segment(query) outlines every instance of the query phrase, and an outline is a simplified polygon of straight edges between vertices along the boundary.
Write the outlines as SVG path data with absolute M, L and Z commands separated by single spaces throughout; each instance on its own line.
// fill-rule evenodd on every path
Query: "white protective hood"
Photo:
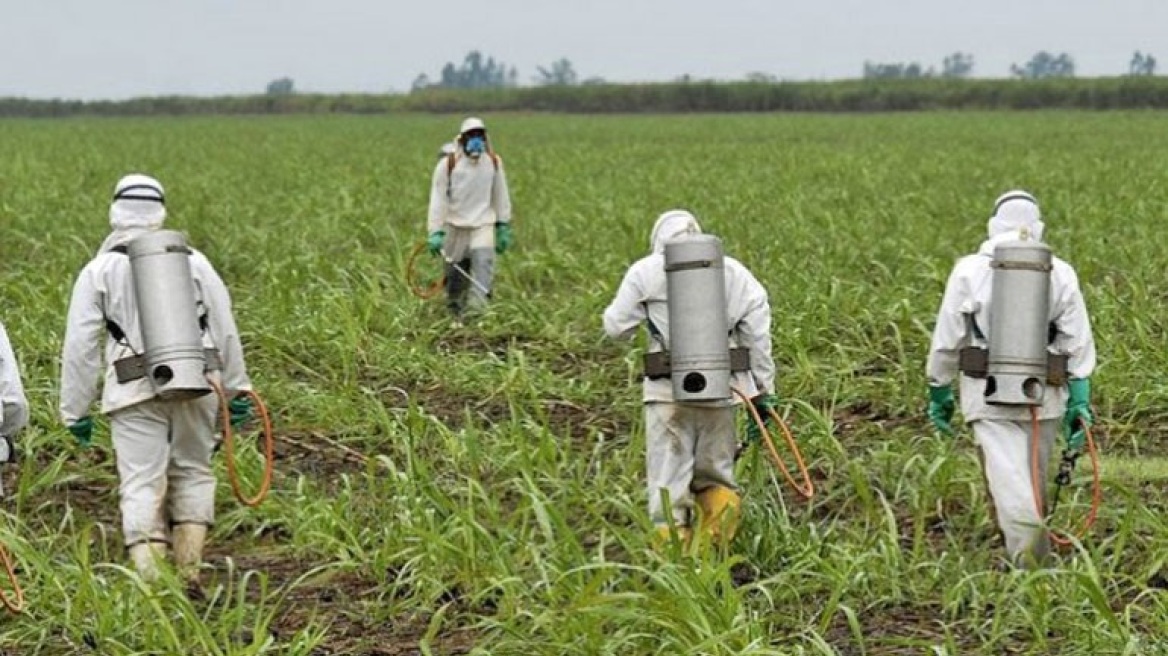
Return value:
M 1041 219 L 1040 209 L 1035 198 L 1027 192 L 1020 190 L 1013 190 L 1002 195 L 995 202 L 995 209 L 994 214 L 987 223 L 988 236 L 992 239 L 1006 233 L 1017 232 L 1023 229 L 1027 230 L 1031 238 L 1041 242 L 1043 237 L 1044 224 Z
M 665 249 L 665 243 L 671 240 L 686 234 L 701 234 L 702 230 L 695 217 L 689 212 L 685 210 L 671 210 L 662 214 L 655 223 L 651 233 L 650 242 L 652 253 L 663 253 Z
M 109 209 L 109 218 L 112 231 L 100 247 L 99 252 L 106 252 L 117 245 L 124 244 L 145 231 L 158 229 L 162 227 L 166 217 L 165 197 L 162 185 L 155 179 L 149 176 L 138 174 L 132 174 L 123 177 L 115 186 L 114 197 Z

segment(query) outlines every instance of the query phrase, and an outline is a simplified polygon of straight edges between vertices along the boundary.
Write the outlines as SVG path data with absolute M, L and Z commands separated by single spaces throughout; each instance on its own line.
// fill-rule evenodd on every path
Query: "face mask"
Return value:
M 480 156 L 485 150 L 485 139 L 479 136 L 475 136 L 468 139 L 464 145 L 464 149 L 467 154 L 471 156 Z

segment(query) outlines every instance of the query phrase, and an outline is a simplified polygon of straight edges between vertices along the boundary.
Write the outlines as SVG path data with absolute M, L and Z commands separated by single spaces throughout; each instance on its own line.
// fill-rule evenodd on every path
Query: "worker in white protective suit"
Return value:
M 428 250 L 435 255 L 441 255 L 446 262 L 446 284 L 447 306 L 458 323 L 466 310 L 481 310 L 491 297 L 496 255 L 506 252 L 512 246 L 511 205 L 502 159 L 493 151 L 483 120 L 472 117 L 463 121 L 454 151 L 440 158 L 433 172 L 428 221 Z
M 145 580 L 158 575 L 157 561 L 165 555 L 167 545 L 173 543 L 175 565 L 184 577 L 196 581 L 206 535 L 214 517 L 215 478 L 210 463 L 216 444 L 218 401 L 214 393 L 187 400 L 160 400 L 148 376 L 119 383 L 114 363 L 143 353 L 144 344 L 127 245 L 137 237 L 162 227 L 167 214 L 163 186 L 150 176 L 128 174 L 117 183 L 109 213 L 112 230 L 93 259 L 81 270 L 72 292 L 62 356 L 60 416 L 82 448 L 91 445 L 93 425 L 89 410 L 102 380 L 101 411 L 109 417 L 120 482 L 119 493 L 125 543 L 135 567 Z M 189 260 L 205 347 L 218 350 L 219 370 L 207 372 L 230 396 L 251 389 L 227 287 L 205 256 L 192 248 Z M 239 426 L 251 413 L 250 402 L 243 396 L 231 400 L 232 422 Z
M 672 522 L 683 542 L 688 542 L 695 527 L 703 539 L 727 545 L 734 535 L 740 514 L 740 499 L 734 473 L 736 451 L 735 410 L 740 400 L 676 404 L 669 376 L 653 379 L 646 376 L 643 386 L 648 502 L 649 512 L 659 538 L 668 538 Z M 603 318 L 605 332 L 612 338 L 631 338 L 643 323 L 649 331 L 648 353 L 668 350 L 669 317 L 664 253 L 666 242 L 686 235 L 701 234 L 699 223 L 688 211 L 674 210 L 660 215 L 650 235 L 651 253 L 630 266 Z M 749 352 L 749 370 L 734 372 L 731 383 L 749 397 L 764 418 L 778 404 L 775 392 L 775 366 L 771 352 L 771 314 L 767 291 L 739 261 L 727 256 L 724 260 L 729 346 L 745 347 Z M 760 432 L 753 423 L 748 436 L 756 440 Z M 663 494 L 668 495 L 669 507 L 664 503 Z
M 18 363 L 4 326 L 0 324 L 0 464 L 16 463 L 15 437 L 27 425 L 29 417 L 29 409 L 22 382 Z M 0 483 L 0 497 L 4 496 L 3 487 Z
M 1031 453 L 1032 437 L 1031 407 L 987 404 L 987 379 L 959 371 L 959 354 L 963 348 L 986 349 L 994 339 L 1010 339 L 1010 335 L 990 335 L 990 310 L 992 298 L 992 264 L 996 245 L 1020 239 L 1042 240 L 1044 226 L 1037 201 L 1026 191 L 1011 191 L 998 198 L 988 225 L 989 237 L 974 254 L 961 258 L 950 275 L 934 330 L 927 370 L 930 388 L 929 418 L 941 433 L 952 436 L 951 422 L 955 406 L 951 384 L 960 373 L 960 407 L 981 451 L 985 476 L 1009 557 L 1016 565 L 1031 566 L 1040 564 L 1049 552 L 1050 540 L 1038 508 L 1045 507 L 1045 499 L 1035 499 L 1035 489 L 1045 490 L 1047 464 L 1061 421 L 1068 451 L 1079 452 L 1084 446 L 1085 430 L 1093 421 L 1090 406 L 1090 377 L 1096 364 L 1096 353 L 1088 313 L 1074 268 L 1056 256 L 1052 260 L 1048 317 L 1048 353 L 1066 356 L 1065 386 L 1048 385 L 1041 406 L 1037 406 L 1040 431 L 1038 482 L 1032 479 Z

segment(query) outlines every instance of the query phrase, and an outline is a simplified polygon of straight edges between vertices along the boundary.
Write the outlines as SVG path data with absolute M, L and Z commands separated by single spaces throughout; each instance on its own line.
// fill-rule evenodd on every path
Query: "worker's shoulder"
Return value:
M 126 249 L 117 247 L 113 249 L 100 251 L 91 258 L 83 267 L 79 275 L 83 276 L 88 275 L 100 275 L 113 269 L 118 269 L 122 268 L 120 264 L 124 263 L 127 270 L 129 262 Z
M 953 274 L 960 274 L 989 269 L 992 262 L 992 257 L 979 252 L 965 255 L 959 258 L 954 265 L 953 270 Z
M 628 268 L 626 272 L 626 278 L 644 281 L 660 276 L 663 281 L 665 276 L 664 265 L 664 256 L 660 253 L 651 253 L 634 261 Z
M 1077 272 L 1071 264 L 1056 256 L 1052 256 L 1052 276 L 1056 281 L 1078 282 L 1078 277 Z
M 663 273 L 665 263 L 663 254 L 659 253 L 651 253 L 638 259 L 631 264 L 629 268 L 629 272 L 638 271 L 661 270 Z
M 198 272 L 207 271 L 216 272 L 215 268 L 205 253 L 195 248 L 190 247 L 190 260 L 193 271 Z
M 733 270 L 736 272 L 741 272 L 752 273 L 749 268 L 740 261 L 733 257 L 726 254 L 723 259 L 724 261 L 724 267 L 728 270 Z
M 740 261 L 733 257 L 729 256 L 724 256 L 724 267 L 728 276 L 735 278 L 740 278 L 760 284 L 756 276 L 753 271 Z
M 84 264 L 78 272 L 74 281 L 74 293 L 81 291 L 88 293 L 102 293 L 109 289 L 116 287 L 130 274 L 129 262 L 127 257 L 115 251 L 104 250 L 99 252 Z
M 1069 262 L 1057 256 L 1052 256 L 1052 270 L 1075 273 L 1075 269 Z

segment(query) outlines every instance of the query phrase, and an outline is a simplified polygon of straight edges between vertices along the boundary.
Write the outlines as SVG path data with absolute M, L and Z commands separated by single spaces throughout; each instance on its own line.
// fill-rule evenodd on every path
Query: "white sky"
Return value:
M 753 70 L 791 79 L 858 78 L 865 60 L 939 65 L 945 54 L 960 50 L 974 54 L 976 77 L 1005 77 L 1011 63 L 1022 63 L 1038 50 L 1071 53 L 1080 76 L 1122 74 L 1136 49 L 1160 56 L 1162 71 L 1168 71 L 1168 0 L 476 0 L 0 0 L 0 96 L 57 97 L 92 99 L 168 94 L 216 95 L 262 92 L 270 80 L 289 75 L 300 92 L 404 92 L 419 72 L 435 78 L 445 61 L 460 63 L 468 50 L 477 49 L 519 69 L 521 83 L 530 83 L 537 67 L 566 56 L 581 77 L 599 76 L 612 81 L 669 80 L 686 73 L 699 78 L 740 79 Z

